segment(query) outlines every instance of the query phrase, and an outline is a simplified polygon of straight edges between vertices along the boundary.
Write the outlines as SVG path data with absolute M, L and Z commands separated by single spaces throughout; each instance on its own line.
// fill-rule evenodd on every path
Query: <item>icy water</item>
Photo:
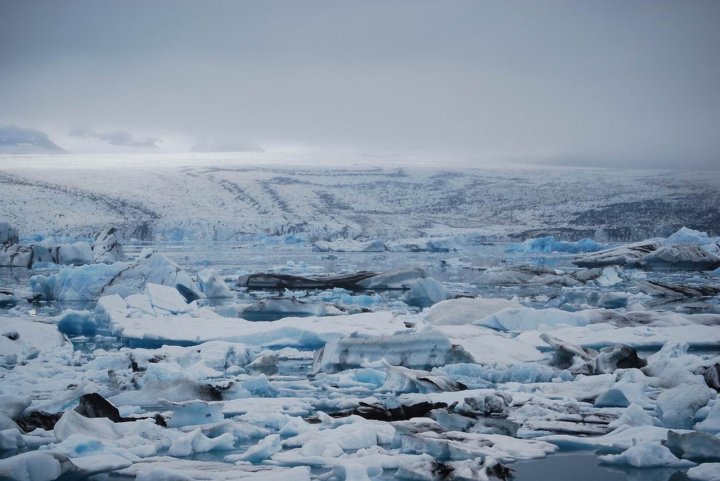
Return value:
M 309 245 L 266 241 L 205 243 L 193 242 L 128 243 L 123 246 L 127 257 L 133 259 L 142 249 L 150 247 L 165 254 L 193 276 L 208 267 L 219 273 L 233 289 L 233 299 L 199 301 L 225 317 L 241 317 L 232 310 L 239 304 L 245 305 L 272 297 L 297 298 L 315 304 L 342 304 L 373 311 L 391 311 L 400 315 L 412 315 L 420 310 L 403 303 L 401 291 L 355 292 L 314 291 L 276 292 L 239 290 L 235 285 L 238 276 L 260 272 L 270 272 L 307 276 L 348 273 L 369 270 L 377 272 L 419 267 L 446 286 L 456 295 L 515 298 L 525 305 L 538 308 L 555 307 L 570 311 L 601 307 L 619 293 L 626 303 L 618 308 L 627 309 L 629 302 L 638 302 L 649 308 L 663 308 L 661 300 L 642 295 L 637 288 L 637 281 L 652 280 L 689 285 L 713 285 L 717 281 L 704 273 L 682 272 L 649 272 L 627 269 L 621 282 L 608 286 L 567 286 L 541 283 L 500 286 L 482 281 L 486 272 L 510 267 L 530 265 L 539 268 L 569 272 L 577 271 L 571 262 L 575 255 L 558 253 L 544 254 L 507 252 L 510 244 L 470 245 L 457 252 L 381 252 L 377 253 L 313 252 Z M 372 396 L 377 400 L 391 403 L 396 396 L 377 389 L 377 373 L 371 369 L 353 374 L 312 374 L 312 352 L 301 351 L 277 354 L 276 362 L 268 368 L 260 366 L 248 372 L 225 374 L 214 380 L 219 383 L 234 382 L 249 395 L 256 397 L 282 397 L 321 400 L 310 417 L 290 406 L 286 412 L 317 422 L 318 405 L 330 414 L 336 414 L 344 396 L 352 402 Z M 683 470 L 625 470 L 599 465 L 593 452 L 563 451 L 541 459 L 508 463 L 516 481 L 616 481 L 678 481 L 687 479 Z M 191 346 L 193 342 L 168 343 L 142 339 L 120 340 L 101 328 L 90 335 L 73 335 L 73 343 L 80 360 L 91 360 L 96 349 L 103 349 L 116 356 L 122 347 L 158 348 L 164 344 Z M 29 289 L 31 275 L 54 272 L 0 267 L 0 287 Z M 31 315 L 40 318 L 58 314 L 65 309 L 93 309 L 94 303 L 39 303 L 32 305 Z M 245 440 L 227 451 L 194 454 L 181 458 L 189 460 L 222 463 L 226 455 L 245 453 L 258 440 Z M 681 312 L 715 312 L 719 300 L 714 298 L 666 304 L 665 309 Z M 310 314 L 294 313 L 260 312 L 254 315 L 246 314 L 242 318 L 252 321 L 272 321 L 283 317 Z M 697 344 L 691 353 L 707 358 L 718 354 L 718 350 Z M 312 467 L 313 477 L 330 479 L 328 467 Z M 143 406 L 142 412 L 162 411 L 163 407 L 153 404 Z M 395 479 L 395 469 L 386 469 L 379 479 Z M 660 347 L 653 346 L 639 355 L 646 358 Z M 160 377 L 178 375 L 158 369 L 154 375 Z M 126 476 L 112 475 L 104 479 L 133 479 Z M 493 386 L 480 378 L 476 387 Z M 0 317 L 13 315 L 10 311 L 0 309 Z M 224 414 L 226 420 L 232 420 L 238 413 Z M 578 409 L 574 399 L 569 409 Z M 561 384 L 557 378 L 544 380 Z M 546 400 L 559 398 L 550 393 Z M 64 480 L 85 478 L 62 477 Z M 522 385 L 516 392 L 523 394 Z M 103 366 L 102 376 L 108 376 Z

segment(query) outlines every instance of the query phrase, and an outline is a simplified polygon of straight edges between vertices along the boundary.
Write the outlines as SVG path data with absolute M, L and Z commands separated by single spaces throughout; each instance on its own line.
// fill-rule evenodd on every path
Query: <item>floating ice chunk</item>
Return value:
M 189 308 L 183 296 L 175 288 L 152 283 L 147 283 L 145 287 L 145 293 L 156 312 L 159 310 L 167 312 L 171 314 L 179 314 L 188 312 Z
M 452 295 L 440 282 L 430 276 L 429 278 L 419 279 L 410 284 L 410 288 L 403 298 L 403 301 L 408 305 L 422 308 L 429 307 L 439 302 L 450 299 Z
M 688 478 L 693 481 L 720 481 L 720 463 L 704 463 L 691 468 L 686 473 Z
M 388 250 L 395 252 L 448 252 L 461 250 L 463 246 L 459 240 L 454 238 L 445 237 L 443 238 L 430 238 L 408 239 L 404 239 L 396 241 L 391 241 L 386 243 Z
M 349 463 L 344 463 L 333 466 L 333 473 L 339 481 L 368 481 L 381 475 L 383 471 L 381 467 L 373 466 L 368 466 L 361 464 Z
M 594 279 L 596 284 L 601 287 L 607 287 L 614 286 L 618 284 L 623 282 L 624 280 L 620 275 L 620 271 L 617 266 L 609 266 L 604 268 L 603 269 L 601 274 L 598 278 Z
M 695 429 L 701 431 L 712 433 L 720 433 L 720 403 L 716 398 L 715 402 L 709 410 L 706 417 L 703 421 L 699 422 L 695 425 Z
M 475 363 L 488 364 L 503 364 L 508 366 L 520 363 L 538 361 L 543 360 L 546 356 L 533 346 L 507 334 L 483 327 L 471 325 L 434 325 L 433 330 L 446 334 L 455 345 L 461 346 L 473 358 Z
M 93 253 L 90 245 L 85 242 L 78 242 L 71 244 L 64 244 L 57 247 L 56 262 L 61 265 L 74 265 L 78 266 L 92 263 L 93 259 Z
M 92 253 L 92 262 L 97 263 L 112 263 L 124 260 L 124 256 L 121 244 L 117 238 L 117 230 L 113 227 L 108 227 L 98 234 L 98 235 L 91 245 Z
M 674 244 L 661 247 L 642 258 L 642 267 L 650 269 L 671 269 L 694 270 L 712 270 L 720 267 L 720 256 L 709 252 L 698 245 L 690 244 Z
M 23 246 L 19 244 L 0 244 L 0 266 L 15 267 L 21 267 L 30 268 L 34 257 L 33 249 L 28 246 Z
M 677 433 L 673 431 L 668 431 L 667 441 L 663 443 L 666 446 L 677 456 L 686 459 L 690 459 L 696 461 L 720 461 L 720 438 L 711 434 L 699 432 Z
M 273 434 L 266 437 L 256 444 L 248 448 L 245 453 L 237 455 L 230 455 L 225 457 L 225 462 L 242 462 L 259 463 L 269 458 L 274 454 L 279 452 L 283 449 L 281 439 L 278 434 Z
M 386 242 L 380 240 L 360 241 L 349 239 L 341 239 L 343 240 L 327 241 L 318 241 L 313 244 L 313 251 L 318 252 L 383 252 L 389 250 L 385 243 Z
M 390 444 L 395 434 L 395 428 L 388 423 L 373 421 L 369 421 L 356 417 L 348 419 L 348 424 L 344 424 L 328 429 L 306 431 L 286 440 L 283 444 L 286 448 L 301 447 L 311 440 L 318 440 L 324 442 L 337 444 L 342 450 L 355 451 L 384 444 Z
M 654 443 L 659 444 L 667 438 L 668 429 L 662 427 L 646 425 L 648 426 L 621 426 L 607 434 L 593 437 L 565 435 L 558 434 L 539 437 L 539 439 L 558 445 L 561 449 L 574 450 L 591 449 L 605 447 L 617 449 L 628 449 L 633 446 L 645 443 Z
M 58 453 L 38 451 L 19 454 L 5 459 L 0 459 L 0 476 L 9 479 L 17 481 L 51 481 L 57 479 L 64 473 L 72 471 L 72 465 L 67 457 Z
M 655 425 L 658 422 L 644 410 L 640 405 L 633 403 L 628 406 L 616 420 L 612 421 L 609 425 L 610 428 L 615 429 L 621 426 L 630 426 L 628 427 Z
M 285 317 L 298 316 L 322 316 L 339 315 L 343 312 L 334 307 L 321 303 L 315 303 L 307 302 L 294 298 L 272 298 L 257 301 L 243 308 L 241 312 L 242 317 L 249 320 L 273 320 Z
M 509 300 L 498 298 L 478 298 L 461 298 L 442 301 L 432 306 L 427 312 L 424 318 L 424 322 L 435 325 L 448 325 L 469 324 L 475 321 L 486 317 L 508 307 L 518 308 L 523 307 L 516 302 Z
M 217 401 L 222 399 L 222 392 L 212 385 L 176 376 L 170 376 L 170 379 L 147 379 L 140 389 L 132 391 L 126 391 L 109 398 L 114 405 L 124 405 L 150 407 L 157 405 L 158 401 L 162 399 L 175 402 L 184 402 L 192 400 Z
M 514 308 L 510 307 L 499 311 L 476 321 L 472 323 L 477 326 L 484 326 L 503 331 L 524 331 L 533 329 L 537 329 L 542 326 L 554 327 L 559 325 L 576 326 L 584 326 L 590 323 L 591 317 L 586 313 L 582 311 L 578 312 L 569 312 L 554 308 L 544 309 L 536 309 L 525 307 Z
M 664 244 L 665 245 L 669 246 L 677 244 L 684 244 L 705 245 L 711 243 L 714 239 L 710 238 L 706 232 L 697 231 L 686 227 L 683 227 L 665 239 Z
M 56 325 L 43 323 L 20 317 L 3 318 L 0 324 L 0 367 L 11 368 L 17 365 L 24 364 L 29 360 L 45 356 L 53 357 L 55 363 L 64 358 L 69 359 L 72 355 L 72 346 L 57 329 Z
M 62 416 L 55 425 L 54 430 L 55 435 L 58 440 L 62 441 L 74 435 L 82 435 L 98 439 L 109 440 L 116 440 L 123 436 L 115 428 L 116 424 L 107 418 L 87 418 L 78 413 L 73 410 L 67 410 Z
M 513 252 L 536 253 L 542 253 L 561 252 L 570 253 L 593 252 L 601 250 L 606 247 L 591 239 L 587 238 L 574 242 L 562 241 L 556 240 L 554 236 L 547 236 L 538 238 L 528 239 L 522 243 L 511 246 L 508 251 Z
M 19 238 L 17 230 L 8 223 L 6 222 L 0 222 L 0 245 L 7 244 L 16 244 L 19 242 Z
M 128 304 L 121 296 L 117 294 L 107 296 L 103 296 L 99 298 L 95 308 L 95 315 L 97 320 L 101 322 L 110 322 L 125 318 L 128 314 Z M 147 300 L 146 295 L 141 296 Z
M 185 474 L 182 470 L 163 468 L 157 467 L 159 468 L 152 468 L 142 471 L 135 477 L 135 481 L 194 481 L 193 478 Z
M 687 460 L 681 460 L 674 456 L 668 448 L 660 444 L 652 443 L 644 443 L 631 447 L 622 453 L 617 455 L 603 455 L 598 457 L 602 463 L 618 465 L 627 465 L 637 468 L 652 468 L 673 467 L 677 468 L 693 466 L 696 464 Z
M 485 385 L 473 386 L 479 381 L 492 384 L 512 382 L 525 383 L 550 382 L 554 380 L 570 381 L 574 378 L 570 372 L 533 362 L 531 363 L 521 363 L 506 367 L 501 365 L 496 367 L 476 364 L 451 364 L 437 368 L 432 372 L 440 372 L 471 387 L 476 388 L 486 387 Z
M 681 384 L 673 388 L 662 391 L 658 396 L 656 410 L 659 418 L 664 426 L 671 428 L 690 429 L 694 423 L 695 414 L 697 410 L 706 405 L 710 399 L 714 398 L 714 392 L 703 384 Z
M 12 419 L 16 419 L 20 417 L 26 408 L 31 404 L 31 400 L 29 396 L 25 395 L 2 393 L 4 394 L 0 394 L 0 414 Z
M 56 322 L 58 329 L 64 334 L 72 336 L 82 335 L 93 336 L 96 334 L 98 327 L 94 313 L 90 311 L 71 310 L 64 310 L 60 315 L 52 319 Z
M 397 393 L 402 393 L 417 392 L 421 393 L 457 391 L 467 389 L 466 386 L 445 376 L 440 373 L 431 373 L 426 371 L 409 369 L 401 366 L 392 366 L 386 362 L 382 362 L 387 374 L 382 390 Z
M 129 267 L 126 263 L 108 264 L 94 264 L 68 269 L 63 269 L 57 273 L 46 276 L 42 275 L 36 275 L 31 278 L 31 287 L 34 292 L 49 300 L 78 301 L 94 300 L 101 296 L 108 285 L 122 272 Z
M 127 314 L 131 317 L 138 317 L 146 315 L 155 316 L 157 313 L 154 308 L 149 297 L 145 294 L 133 294 L 125 298 L 125 302 L 127 303 Z M 111 296 L 104 296 L 101 300 L 107 297 L 113 297 Z
M 199 400 L 193 400 L 181 403 L 173 403 L 166 401 L 162 401 L 158 404 L 164 409 L 172 412 L 171 418 L 167 421 L 168 427 L 178 427 L 221 422 L 224 418 L 222 412 L 223 407 L 221 403 L 211 403 Z
M 176 288 L 189 301 L 202 297 L 202 293 L 194 284 L 188 274 L 162 254 L 146 249 L 133 263 L 121 262 L 110 264 L 92 264 L 64 270 L 48 276 L 36 275 L 31 278 L 32 290 L 49 300 L 75 301 L 94 300 L 103 295 L 119 294 L 125 296 L 141 292 L 146 283 L 160 284 Z
M 178 437 L 172 443 L 168 451 L 171 456 L 189 456 L 193 454 L 222 450 L 230 450 L 234 448 L 234 437 L 228 433 L 223 434 L 215 438 L 210 438 L 202 434 L 199 428 L 191 432 Z
M 230 298 L 234 297 L 232 292 L 223 279 L 216 274 L 212 269 L 202 269 L 198 274 L 198 282 L 200 290 L 204 293 L 207 298 Z
M 377 335 L 395 332 L 406 329 L 402 319 L 389 312 L 366 313 L 325 317 L 288 317 L 272 322 L 253 322 L 242 319 L 222 317 L 206 309 L 199 309 L 191 313 L 175 316 L 166 316 L 131 318 L 125 317 L 113 319 L 112 328 L 114 332 L 120 333 L 124 339 L 156 345 L 160 342 L 177 344 L 182 343 L 198 344 L 210 340 L 224 340 L 232 342 L 240 342 L 250 345 L 276 348 L 289 347 L 312 350 L 322 347 L 327 341 L 349 335 L 356 332 L 372 335 Z M 198 330 L 198 323 L 203 323 L 203 330 Z
M 419 279 L 427 278 L 427 274 L 424 270 L 417 268 L 407 269 L 395 270 L 382 273 L 357 282 L 358 286 L 368 289 L 406 289 L 411 287 L 413 283 Z
M 527 440 L 496 434 L 467 433 L 456 431 L 445 432 L 440 425 L 434 421 L 427 419 L 417 418 L 412 420 L 395 422 L 396 434 L 394 444 L 399 446 L 402 453 L 423 453 L 430 454 L 434 459 L 451 460 L 462 460 L 478 458 L 490 458 L 502 461 L 511 461 L 519 459 L 530 459 L 541 458 L 556 451 L 557 447 L 547 442 L 536 440 Z
M 580 257 L 572 262 L 579 267 L 598 267 L 614 265 L 621 265 L 636 266 L 649 253 L 654 251 L 663 245 L 664 240 L 658 238 L 627 244 L 617 247 L 610 248 Z
M 313 366 L 314 371 L 331 373 L 343 370 L 361 367 L 364 363 L 384 359 L 390 364 L 409 368 L 426 369 L 457 362 L 473 362 L 472 357 L 459 346 L 454 346 L 446 335 L 437 331 L 399 333 L 389 336 L 353 336 L 345 337 L 331 341 L 318 351 Z

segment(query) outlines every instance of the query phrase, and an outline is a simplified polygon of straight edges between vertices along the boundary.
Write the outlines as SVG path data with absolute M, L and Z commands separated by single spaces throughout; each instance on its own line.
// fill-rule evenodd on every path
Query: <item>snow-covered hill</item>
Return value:
M 245 234 L 305 233 L 312 239 L 356 238 L 361 239 L 415 237 L 468 234 L 490 238 L 517 238 L 551 234 L 570 240 L 589 236 L 599 240 L 628 241 L 669 234 L 683 225 L 720 235 L 720 189 L 715 176 L 708 173 L 554 167 L 474 168 L 425 158 L 420 162 L 381 158 L 296 156 L 264 153 L 233 154 L 151 155 L 101 157 L 85 156 L 42 156 L 0 157 L 0 218 L 17 227 L 24 236 L 36 233 L 89 235 L 110 224 L 118 225 L 126 237 L 146 238 L 159 237 L 225 240 Z

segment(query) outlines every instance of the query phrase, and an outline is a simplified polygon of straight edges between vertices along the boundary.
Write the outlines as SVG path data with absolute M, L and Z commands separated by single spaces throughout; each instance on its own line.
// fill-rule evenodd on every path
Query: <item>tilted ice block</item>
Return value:
M 198 282 L 200 290 L 204 293 L 207 298 L 232 298 L 234 295 L 223 279 L 218 276 L 212 269 L 203 269 L 198 274 Z
M 174 314 L 185 313 L 189 311 L 189 307 L 183 296 L 175 288 L 157 284 L 147 283 L 145 287 L 145 293 L 156 312 L 159 310 Z
M 16 244 L 19 242 L 19 238 L 17 230 L 8 223 L 6 222 L 0 222 L 0 245 L 7 244 Z
M 117 230 L 113 227 L 108 227 L 98 234 L 98 235 L 91 245 L 92 251 L 92 262 L 97 263 L 112 263 L 124 260 L 124 256 L 121 244 L 117 238 Z
M 429 369 L 451 363 L 462 362 L 473 362 L 472 357 L 460 347 L 454 346 L 447 336 L 437 331 L 425 331 L 423 332 L 411 332 L 380 336 L 355 336 L 345 337 L 331 341 L 318 351 L 313 367 L 316 372 L 337 372 L 342 370 L 361 367 L 363 363 L 384 359 L 392 365 L 421 369 Z
M 429 307 L 437 303 L 451 298 L 452 294 L 438 281 L 431 277 L 423 279 L 418 279 L 410 284 L 410 288 L 403 298 L 403 301 L 408 305 L 422 308 Z
M 99 298 L 95 308 L 95 316 L 98 321 L 103 322 L 114 322 L 127 317 L 128 315 L 128 305 L 125 299 L 124 299 L 118 294 L 103 296 Z M 146 295 L 141 296 L 147 300 Z
M 203 297 L 202 293 L 195 285 L 187 273 L 164 255 L 145 249 L 135 262 L 117 262 L 113 264 L 91 264 L 69 269 L 64 269 L 57 273 L 48 276 L 36 275 L 31 278 L 32 290 L 49 300 L 73 301 L 94 300 L 103 295 L 117 294 L 124 296 L 141 292 L 147 283 L 159 284 L 176 288 L 188 301 Z
M 522 307 L 518 302 L 500 298 L 470 298 L 464 297 L 462 298 L 446 300 L 433 305 L 427 312 L 424 318 L 424 322 L 435 325 L 446 325 L 469 324 L 477 320 L 484 318 L 505 308 L 511 307 L 518 308 Z

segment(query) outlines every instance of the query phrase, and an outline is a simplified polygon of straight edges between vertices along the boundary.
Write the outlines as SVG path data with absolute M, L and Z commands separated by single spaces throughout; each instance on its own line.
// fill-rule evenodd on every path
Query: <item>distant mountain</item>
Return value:
M 50 140 L 48 136 L 44 133 L 36 130 L 28 129 L 12 125 L 8 126 L 0 127 L 0 154 L 31 154 L 54 153 L 62 153 L 65 151 Z
M 89 129 L 74 129 L 69 134 L 70 136 L 84 138 L 91 138 L 98 139 L 110 145 L 117 146 L 126 146 L 140 148 L 157 149 L 160 139 L 152 137 L 147 137 L 137 138 L 128 132 L 124 131 L 100 132 Z

